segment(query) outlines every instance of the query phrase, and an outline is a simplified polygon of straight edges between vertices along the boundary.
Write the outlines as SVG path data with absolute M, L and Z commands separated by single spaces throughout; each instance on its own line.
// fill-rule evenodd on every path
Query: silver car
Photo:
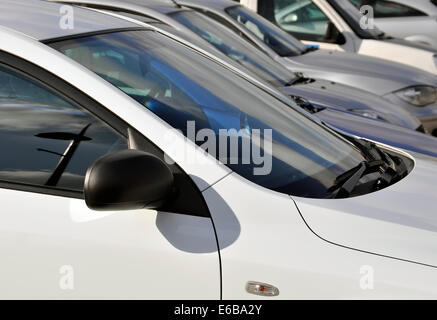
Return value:
M 409 0 L 348 0 L 359 9 L 364 5 L 368 5 L 372 6 L 375 20 L 377 26 L 388 35 L 397 37 L 430 45 L 437 49 L 437 0 L 417 0 L 413 1 Z
M 437 82 L 437 77 L 417 69 L 400 64 L 384 60 L 351 53 L 309 49 L 298 40 L 285 32 L 259 15 L 235 2 L 224 0 L 176 0 L 177 4 L 194 9 L 212 18 L 238 33 L 290 70 L 301 72 L 310 77 L 323 79 L 365 90 L 382 97 L 397 105 L 401 106 L 418 117 L 427 129 L 437 136 L 437 94 L 436 90 Z M 415 101 L 414 97 L 421 97 L 422 102 Z
M 398 62 L 419 68 L 437 75 L 437 49 L 431 46 L 386 35 L 383 31 L 380 30 L 371 18 L 369 11 L 363 10 L 364 15 L 348 0 L 240 0 L 241 3 L 265 17 L 272 22 L 304 42 L 305 44 L 319 47 L 325 49 L 351 52 Z
M 355 113 L 376 119 L 382 119 L 388 122 L 411 129 L 421 128 L 418 123 L 406 115 L 398 103 L 390 103 L 381 97 L 380 92 L 372 93 L 366 92 L 368 88 L 361 88 L 361 83 L 365 78 L 366 68 L 373 65 L 362 65 L 357 72 L 349 72 L 352 78 L 357 77 L 355 88 L 347 85 L 349 81 L 336 81 L 325 76 L 319 77 L 308 77 L 306 71 L 304 76 L 300 75 L 296 76 L 293 72 L 293 64 L 289 64 L 288 69 L 284 69 L 278 62 L 270 58 L 261 51 L 229 30 L 224 26 L 188 8 L 181 8 L 171 3 L 167 4 L 154 1 L 139 1 L 81 0 L 77 1 L 71 0 L 70 3 L 77 3 L 98 9 L 112 10 L 122 15 L 136 19 L 145 19 L 148 24 L 151 17 L 160 21 L 160 28 L 167 28 L 170 33 L 178 32 L 179 35 L 192 43 L 194 38 L 199 46 L 215 54 L 223 54 L 237 63 L 239 68 L 243 67 L 262 80 L 278 88 L 285 94 L 294 97 L 302 97 L 309 100 L 311 104 L 321 105 L 343 111 Z M 394 84 L 384 75 L 379 74 L 379 80 L 384 88 Z M 382 63 L 382 67 L 374 66 L 375 71 L 369 73 L 368 77 L 376 76 L 376 70 L 383 68 L 389 72 L 384 62 L 377 60 L 375 61 Z M 348 55 L 362 62 L 363 58 L 358 58 L 353 54 Z M 435 126 L 427 128 L 429 132 L 434 132 Z M 297 72 L 304 69 L 296 64 Z M 333 68 L 328 68 L 324 71 L 329 74 Z M 338 75 L 344 76 L 346 74 L 336 71 Z M 403 66 L 399 65 L 401 71 L 405 71 Z M 198 43 L 201 39 L 205 40 L 203 44 Z M 344 59 L 339 62 L 344 64 Z M 324 69 L 318 67 L 318 71 Z M 309 54 L 302 57 L 312 56 Z

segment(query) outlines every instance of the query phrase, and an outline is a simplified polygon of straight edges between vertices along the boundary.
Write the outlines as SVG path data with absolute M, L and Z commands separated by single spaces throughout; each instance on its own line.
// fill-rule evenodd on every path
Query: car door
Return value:
M 220 295 L 220 270 L 216 239 L 208 209 L 199 191 L 187 175 L 175 164 L 171 166 L 179 193 L 175 204 L 165 212 L 146 210 L 111 212 L 98 212 L 90 210 L 85 204 L 83 192 L 84 177 L 88 168 L 100 156 L 119 150 L 136 148 L 164 157 L 160 149 L 112 113 L 62 80 L 27 62 L 0 52 L 0 198 L 0 254 L 2 258 L 0 266 L 0 298 L 44 298 L 159 299 L 218 299 Z
M 319 47 L 323 49 L 338 50 L 344 51 L 341 46 L 344 44 L 345 39 L 341 36 L 335 39 L 331 39 L 332 34 L 339 34 L 339 28 L 321 8 L 314 2 L 310 0 L 277 0 L 263 1 L 259 0 L 258 5 L 258 13 L 277 25 L 282 29 L 307 44 Z
M 437 25 L 435 16 L 430 16 L 425 12 L 407 5 L 395 1 L 375 0 L 368 3 L 373 7 L 375 20 L 378 27 L 388 35 L 406 39 L 407 40 L 416 41 L 431 45 L 437 45 L 437 38 L 434 31 Z M 358 7 L 362 1 L 356 0 L 351 0 Z

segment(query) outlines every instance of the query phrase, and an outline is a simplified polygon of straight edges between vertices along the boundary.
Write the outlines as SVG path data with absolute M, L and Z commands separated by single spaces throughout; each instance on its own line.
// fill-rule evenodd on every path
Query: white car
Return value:
M 368 5 L 372 6 L 376 24 L 383 31 L 388 35 L 397 37 L 430 45 L 437 49 L 437 0 L 417 0 L 413 1 L 409 0 L 348 0 L 358 8 L 364 5 Z
M 437 48 L 426 44 L 391 37 L 388 31 L 388 36 L 378 28 L 379 22 L 372 24 L 368 18 L 363 18 L 359 10 L 348 0 L 241 0 L 240 2 L 266 18 L 308 45 L 333 50 L 352 52 L 406 64 L 437 75 Z M 428 31 L 435 32 L 435 27 Z
M 436 159 L 336 134 L 306 113 L 292 107 L 291 100 L 202 51 L 195 51 L 181 44 L 176 37 L 154 28 L 90 10 L 33 0 L 2 0 L 0 6 L 0 142 L 3 152 L 0 161 L 0 197 L 2 208 L 0 216 L 1 298 L 110 299 L 199 299 L 408 298 L 437 298 L 437 262 L 437 223 L 435 211 L 437 163 Z M 243 158 L 220 153 L 214 156 L 214 146 L 205 150 L 205 144 L 219 129 L 229 129 L 227 138 L 237 137 L 243 144 L 238 148 Z M 245 160 L 244 146 L 250 146 L 253 154 Z M 74 29 L 67 17 L 74 12 Z

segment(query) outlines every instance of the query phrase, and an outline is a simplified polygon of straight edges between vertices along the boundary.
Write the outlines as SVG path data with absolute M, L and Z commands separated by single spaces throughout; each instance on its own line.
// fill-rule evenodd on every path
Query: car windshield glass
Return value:
M 296 56 L 305 52 L 306 48 L 304 44 L 297 39 L 287 33 L 259 15 L 240 5 L 239 5 L 226 9 L 227 14 L 238 22 L 242 24 L 250 31 L 266 44 L 280 56 Z
M 260 78 L 275 86 L 282 86 L 291 81 L 295 76 L 292 72 L 285 69 L 278 63 L 236 34 L 217 22 L 194 11 L 180 11 L 171 14 L 171 17 L 181 23 L 208 42 L 224 54 L 247 69 Z
M 275 98 L 270 94 L 209 59 L 155 31 L 138 30 L 88 36 L 51 43 L 52 47 L 85 66 L 127 94 L 175 128 L 180 130 L 191 140 L 246 179 L 270 189 L 293 195 L 316 198 L 333 196 L 328 190 L 334 183 L 337 176 L 357 166 L 364 158 L 361 152 L 351 144 L 299 111 Z M 225 143 L 230 140 L 237 143 L 231 145 Z
M 384 33 L 374 25 L 367 27 L 367 23 L 361 23 L 363 16 L 357 8 L 348 0 L 328 0 L 328 1 L 342 17 L 355 32 L 359 37 L 367 39 L 377 39 Z

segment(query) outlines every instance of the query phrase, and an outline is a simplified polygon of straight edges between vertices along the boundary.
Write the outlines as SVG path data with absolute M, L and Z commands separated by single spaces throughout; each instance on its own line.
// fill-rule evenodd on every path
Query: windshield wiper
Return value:
M 317 113 L 327 108 L 325 107 L 317 106 L 311 103 L 311 102 L 304 98 L 299 96 L 290 95 L 291 98 L 295 101 L 298 106 L 310 113 L 313 114 Z
M 350 141 L 356 145 L 368 160 L 362 162 L 355 167 L 340 175 L 336 179 L 333 186 L 328 189 L 329 192 L 339 191 L 335 194 L 334 198 L 345 198 L 350 196 L 354 190 L 356 194 L 361 194 L 379 190 L 384 188 L 399 181 L 408 174 L 408 169 L 403 159 L 399 157 L 388 154 L 379 148 L 373 143 L 359 139 L 345 137 Z M 362 184 L 358 185 L 361 178 L 372 173 L 380 173 L 378 178 Z
M 298 84 L 303 84 L 311 82 L 315 81 L 314 80 L 310 78 L 304 76 L 304 74 L 300 72 L 296 72 L 294 73 L 295 77 L 283 85 L 287 87 L 290 86 L 292 86 Z
M 394 39 L 393 37 L 388 35 L 384 32 L 382 32 L 378 34 L 377 37 L 378 40 L 387 40 Z
M 344 198 L 349 197 L 352 192 L 358 184 L 361 178 L 366 175 L 373 173 L 378 172 L 384 164 L 384 161 L 379 160 L 368 162 L 364 161 L 360 163 L 355 167 L 344 173 L 338 176 L 335 181 L 333 186 L 328 189 L 329 193 L 338 190 L 334 198 Z

